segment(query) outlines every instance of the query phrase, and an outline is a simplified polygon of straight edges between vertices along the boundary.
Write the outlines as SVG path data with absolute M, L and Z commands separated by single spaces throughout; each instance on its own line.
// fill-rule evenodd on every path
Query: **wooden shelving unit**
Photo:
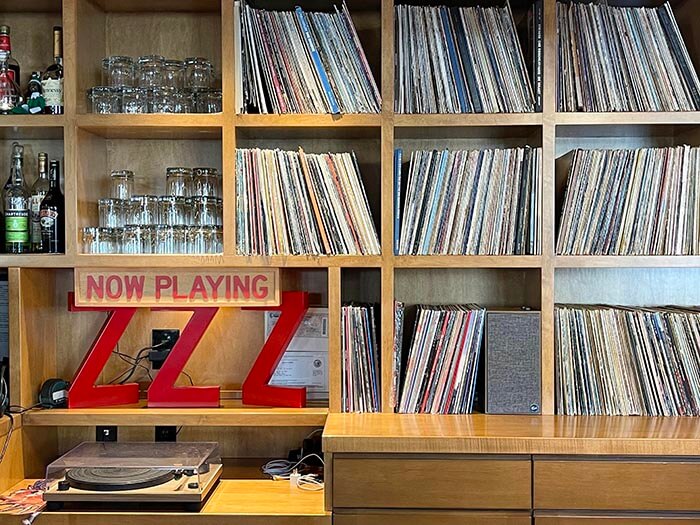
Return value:
M 312 430 L 340 412 L 340 307 L 343 300 L 377 301 L 381 307 L 382 396 L 384 413 L 389 411 L 394 300 L 479 302 L 490 307 L 525 305 L 541 311 L 542 410 L 547 418 L 554 413 L 554 303 L 560 295 L 586 302 L 590 292 L 580 282 L 594 283 L 614 272 L 612 300 L 625 304 L 636 303 L 638 270 L 652 283 L 657 272 L 672 272 L 691 289 L 700 289 L 700 257 L 584 257 L 555 255 L 557 207 L 563 196 L 562 172 L 554 161 L 577 147 L 628 147 L 700 143 L 700 113 L 585 114 L 556 112 L 556 39 L 555 0 L 545 0 L 544 111 L 536 114 L 402 115 L 393 113 L 394 71 L 394 0 L 348 1 L 383 96 L 382 113 L 375 115 L 236 115 L 234 105 L 233 0 L 8 0 L 0 2 L 0 19 L 13 27 L 13 45 L 25 72 L 50 61 L 50 42 L 40 34 L 59 22 L 64 29 L 66 115 L 60 116 L 0 116 L 0 173 L 5 173 L 10 142 L 17 139 L 31 144 L 30 155 L 45 150 L 64 159 L 67 220 L 67 253 L 60 256 L 0 256 L 0 267 L 10 268 L 12 389 L 13 403 L 32 406 L 41 383 L 49 377 L 71 377 L 105 317 L 95 313 L 70 314 L 66 310 L 66 294 L 72 287 L 72 268 L 280 267 L 285 289 L 304 289 L 316 294 L 329 309 L 329 359 L 330 395 L 328 407 L 286 410 L 229 405 L 219 409 L 151 410 L 138 407 L 95 410 L 33 411 L 26 413 L 8 454 L 26 458 L 42 443 L 42 455 L 24 465 L 17 459 L 1 479 L 2 489 L 36 475 L 37 465 L 83 439 L 92 439 L 90 426 L 117 425 L 130 428 L 127 437 L 151 439 L 148 426 L 184 425 L 193 439 L 218 440 L 230 456 L 281 456 Z M 395 146 L 404 148 L 404 159 L 416 148 L 497 147 L 530 145 L 543 147 L 542 255 L 530 256 L 394 256 L 393 159 Z M 294 149 L 300 146 L 311 152 L 356 150 L 382 247 L 382 256 L 296 257 L 244 257 L 235 252 L 235 147 L 279 147 Z M 223 170 L 225 239 L 222 255 L 164 256 L 82 255 L 79 228 L 97 223 L 97 199 L 105 194 L 109 170 L 129 168 L 140 175 L 144 191 L 156 192 L 168 165 L 215 166 Z M 85 89 L 99 83 L 100 59 L 111 54 L 141 55 L 153 53 L 176 58 L 197 55 L 210 57 L 221 74 L 224 112 L 216 115 L 95 115 L 86 113 Z M 262 313 L 223 311 L 201 343 L 187 368 L 197 384 L 220 384 L 230 390 L 238 389 L 262 343 Z M 185 314 L 143 313 L 120 342 L 125 351 L 147 346 L 151 327 L 183 326 Z M 693 60 L 700 65 L 699 23 L 691 1 L 672 1 Z M 521 433 L 537 425 L 532 418 L 522 425 L 512 418 L 461 417 L 459 425 L 496 425 L 516 443 Z M 454 418 L 432 418 L 428 424 L 438 429 L 451 425 Z M 659 303 L 673 302 L 674 297 L 661 287 L 656 291 Z M 525 14 L 525 2 L 512 2 L 517 18 Z M 105 373 L 105 382 L 120 370 L 115 362 Z M 657 428 L 650 424 L 639 429 L 639 439 Z M 376 425 L 370 417 L 354 430 Z M 72 523 L 69 517 L 57 517 L 55 523 Z M 300 5 L 319 6 L 319 2 L 300 0 Z M 22 57 L 22 48 L 32 49 L 32 56 Z M 292 0 L 273 5 L 294 7 Z

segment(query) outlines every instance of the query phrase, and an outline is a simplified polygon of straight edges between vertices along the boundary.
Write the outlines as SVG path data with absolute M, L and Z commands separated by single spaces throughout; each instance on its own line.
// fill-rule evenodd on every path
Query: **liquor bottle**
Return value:
M 46 104 L 44 111 L 45 114 L 52 114 L 56 115 L 64 113 L 63 80 L 62 35 L 62 28 L 58 26 L 53 27 L 54 49 L 54 63 L 49 66 L 42 77 L 42 89 Z
M 12 74 L 14 81 L 18 86 L 20 83 L 20 66 L 16 59 L 13 58 L 11 52 L 12 51 L 10 35 L 10 27 L 6 25 L 0 25 L 0 51 L 7 51 L 8 55 L 8 66 Z
M 10 174 L 4 185 L 2 189 L 1 199 L 4 206 L 5 194 L 12 184 L 14 171 L 15 168 L 14 163 L 15 159 L 19 159 L 20 168 L 23 169 L 24 156 L 24 146 L 17 142 L 13 142 L 12 147 L 11 161 L 11 165 Z
M 61 192 L 60 185 L 60 162 L 53 159 L 50 163 L 49 176 L 49 181 L 50 187 L 48 192 L 41 203 L 40 214 L 43 251 L 46 253 L 64 253 L 65 249 L 65 217 L 64 198 Z
M 13 153 L 11 175 L 12 173 L 12 184 L 4 193 L 5 246 L 6 252 L 16 254 L 28 252 L 30 247 L 29 238 L 29 195 L 24 183 L 23 170 L 23 147 L 19 146 Z
M 38 176 L 30 191 L 30 212 L 31 226 L 30 231 L 31 251 L 35 253 L 39 253 L 43 252 L 42 235 L 42 230 L 40 220 L 40 210 L 42 202 L 49 191 L 48 164 L 48 155 L 45 153 L 39 153 L 38 160 Z
M 8 59 L 9 55 L 7 51 L 0 50 L 0 114 L 9 114 L 20 102 L 20 97 L 19 88 L 14 79 L 14 74 L 9 68 Z

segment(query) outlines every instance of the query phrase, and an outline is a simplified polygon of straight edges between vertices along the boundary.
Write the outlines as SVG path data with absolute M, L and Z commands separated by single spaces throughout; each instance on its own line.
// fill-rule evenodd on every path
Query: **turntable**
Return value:
M 51 482 L 43 497 L 49 510 L 58 510 L 65 504 L 172 504 L 184 505 L 187 510 L 199 510 L 221 475 L 222 467 L 217 443 L 121 443 L 113 442 L 87 443 L 81 444 L 48 466 L 46 478 Z

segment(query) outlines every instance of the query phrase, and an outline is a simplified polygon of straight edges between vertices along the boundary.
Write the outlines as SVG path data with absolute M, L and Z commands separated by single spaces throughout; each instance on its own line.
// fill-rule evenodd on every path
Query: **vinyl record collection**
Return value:
M 300 148 L 298 152 L 292 151 L 253 149 L 238 149 L 236 154 L 237 216 L 237 246 L 239 255 L 379 255 L 380 245 L 354 153 L 307 154 Z
M 700 81 L 683 39 L 669 1 L 656 8 L 638 7 L 613 7 L 605 3 L 557 2 L 557 19 L 559 39 L 558 98 L 558 111 L 589 111 L 598 112 L 627 111 L 696 111 L 700 109 Z
M 561 218 L 557 247 L 558 254 L 578 255 L 700 255 L 700 148 L 687 146 L 665 148 L 647 148 L 632 150 L 576 150 L 573 155 Z
M 403 255 L 451 254 L 458 255 L 495 255 L 540 254 L 540 241 L 541 148 L 526 147 L 507 149 L 419 151 L 412 152 L 402 213 L 400 213 L 401 163 L 401 150 L 396 153 L 396 208 L 398 240 L 397 253 Z
M 631 308 L 604 306 L 559 305 L 555 310 L 556 348 L 556 383 L 557 413 L 567 415 L 636 415 L 659 416 L 700 416 L 700 310 L 673 308 Z
M 298 7 L 293 11 L 272 11 L 253 8 L 244 1 L 234 2 L 236 42 L 238 90 L 237 111 L 243 113 L 379 113 L 381 106 L 380 93 L 345 2 L 341 7 L 334 6 L 334 12 L 307 12 Z
M 535 111 L 536 100 L 510 8 L 507 4 L 503 7 L 459 7 L 399 5 L 395 6 L 396 68 L 396 87 L 395 110 L 398 113 L 518 113 Z
M 465 305 L 437 306 L 419 305 L 416 318 L 413 336 L 408 353 L 406 372 L 399 401 L 398 412 L 407 413 L 467 414 L 472 412 L 475 394 L 476 381 L 486 310 L 476 305 Z
M 341 382 L 342 392 L 342 408 L 344 412 L 377 412 L 381 410 L 379 380 L 379 349 L 376 336 L 375 307 L 371 305 L 343 305 L 341 309 L 341 321 L 342 325 L 341 336 L 342 366 Z

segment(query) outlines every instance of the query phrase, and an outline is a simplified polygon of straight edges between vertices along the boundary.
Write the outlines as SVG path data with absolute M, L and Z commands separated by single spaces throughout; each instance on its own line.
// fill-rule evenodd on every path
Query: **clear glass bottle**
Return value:
M 58 26 L 53 27 L 54 53 L 54 63 L 49 66 L 42 77 L 42 87 L 44 96 L 46 103 L 44 113 L 56 115 L 64 113 L 63 78 L 63 45 L 62 28 Z
M 49 190 L 41 203 L 40 212 L 40 219 L 43 250 L 46 253 L 65 253 L 65 215 L 64 198 L 60 188 L 60 163 L 56 160 L 50 161 L 49 178 Z
M 41 204 L 49 190 L 48 163 L 48 155 L 45 153 L 39 153 L 38 158 L 38 176 L 31 188 L 30 193 L 30 210 L 31 226 L 30 231 L 31 251 L 35 253 L 40 253 L 44 251 L 42 241 L 40 214 Z
M 26 253 L 30 250 L 29 227 L 29 193 L 25 186 L 23 172 L 23 160 L 24 148 L 20 146 L 19 148 L 14 148 L 12 162 L 12 183 L 4 193 L 5 246 L 6 252 L 16 254 Z
M 8 61 L 9 55 L 8 51 L 0 50 L 0 114 L 9 114 L 20 102 L 20 94 L 18 85 L 15 81 L 13 72 L 9 69 L 9 65 Z

